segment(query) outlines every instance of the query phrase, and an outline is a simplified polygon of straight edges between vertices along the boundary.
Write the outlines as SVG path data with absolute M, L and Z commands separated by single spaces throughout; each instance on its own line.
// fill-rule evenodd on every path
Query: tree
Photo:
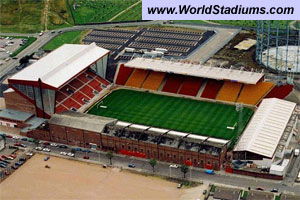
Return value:
M 181 165 L 180 169 L 181 167 L 181 171 L 184 175 L 184 179 L 186 176 L 187 171 L 188 173 L 188 166 L 184 164 L 185 165 Z
M 151 158 L 149 161 L 149 163 L 151 166 L 153 170 L 154 173 L 154 168 L 157 164 L 157 160 Z
M 106 153 L 107 158 L 110 160 L 110 165 L 112 165 L 112 159 L 114 155 L 112 154 L 114 153 L 110 151 Z
M 74 155 L 75 158 L 76 151 L 75 147 L 74 149 L 73 147 L 71 150 L 71 153 L 75 154 Z

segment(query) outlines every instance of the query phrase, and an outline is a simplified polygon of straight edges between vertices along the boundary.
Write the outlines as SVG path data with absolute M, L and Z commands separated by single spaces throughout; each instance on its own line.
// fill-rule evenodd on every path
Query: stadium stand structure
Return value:
M 272 90 L 264 97 L 267 98 L 276 98 L 283 99 L 290 94 L 290 91 L 291 93 L 293 89 L 293 85 L 291 85 L 287 84 L 287 85 L 280 86 L 276 86 L 272 88 Z
M 228 81 L 225 81 L 217 97 L 217 100 L 228 101 L 235 102 L 237 99 L 239 94 L 242 87 L 242 84 L 240 83 Z
M 135 69 L 132 73 L 128 80 L 127 81 L 125 85 L 127 86 L 139 88 L 141 87 L 149 72 L 150 71 L 138 69 Z
M 117 76 L 115 82 L 115 83 L 119 85 L 125 85 L 125 84 L 130 76 L 133 70 L 133 68 L 125 67 L 124 64 L 120 64 L 118 74 L 117 72 Z
M 178 75 L 170 74 L 167 79 L 165 84 L 162 90 L 163 92 L 176 93 L 177 93 L 181 85 L 183 80 L 184 80 L 184 76 L 180 75 Z
M 223 82 L 224 81 L 212 80 L 214 79 L 209 79 L 207 82 L 203 92 L 202 91 L 201 97 L 204 98 L 215 99 L 218 94 L 219 91 L 222 86 Z
M 255 105 L 259 103 L 262 98 L 271 90 L 274 85 L 272 82 L 259 82 L 258 84 L 252 85 L 248 84 L 244 85 L 244 86 L 237 101 L 237 102 L 245 104 Z
M 186 78 L 183 82 L 179 92 L 178 93 L 183 95 L 196 96 L 202 84 L 202 78 L 192 77 L 186 77 Z
M 158 90 L 165 76 L 165 73 L 159 72 L 151 72 L 148 77 L 145 81 L 142 87 L 142 88 L 147 89 L 154 90 Z
M 66 44 L 34 63 L 8 79 L 9 86 L 19 95 L 28 100 L 35 108 L 34 114 L 40 117 L 49 118 L 52 114 L 61 112 L 67 110 L 78 110 L 84 105 L 88 104 L 93 97 L 109 85 L 109 82 L 100 77 L 105 76 L 109 51 L 99 47 L 93 43 L 89 45 L 74 45 Z M 6 98 L 7 105 L 11 105 L 10 101 L 14 101 L 14 98 Z M 23 110 L 22 105 L 18 109 Z

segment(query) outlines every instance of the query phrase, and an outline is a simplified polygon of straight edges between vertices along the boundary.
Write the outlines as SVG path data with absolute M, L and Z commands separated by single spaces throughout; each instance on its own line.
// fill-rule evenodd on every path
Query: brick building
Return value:
M 220 170 L 225 159 L 228 141 L 185 133 L 128 123 L 119 121 L 115 119 L 97 116 L 71 111 L 67 111 L 59 114 L 54 114 L 48 122 L 47 126 L 41 127 L 28 133 L 28 136 L 39 139 L 44 139 L 49 141 L 82 147 L 90 148 L 92 144 L 96 144 L 97 148 L 104 151 L 112 151 L 118 154 L 123 154 L 133 156 L 140 156 L 144 158 L 153 158 L 162 161 L 173 163 L 181 164 L 185 163 L 197 167 Z

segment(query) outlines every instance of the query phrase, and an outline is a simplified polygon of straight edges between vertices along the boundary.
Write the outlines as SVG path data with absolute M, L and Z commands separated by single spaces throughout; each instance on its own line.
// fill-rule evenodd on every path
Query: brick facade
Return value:
M 35 106 L 26 99 L 24 98 L 20 95 L 13 91 L 11 92 L 3 93 L 3 94 L 5 101 L 6 108 L 11 109 L 17 110 L 34 114 L 36 114 L 36 110 Z

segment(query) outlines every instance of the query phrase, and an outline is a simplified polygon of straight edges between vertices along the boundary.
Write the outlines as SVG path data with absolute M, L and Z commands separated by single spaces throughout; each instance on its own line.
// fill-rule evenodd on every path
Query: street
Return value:
M 210 175 L 205 173 L 205 169 L 202 169 L 193 167 L 190 175 L 190 168 L 186 176 L 186 180 L 190 180 L 190 178 L 197 183 L 202 181 L 207 184 L 211 183 L 214 184 L 221 184 L 228 185 L 245 188 L 252 187 L 250 188 L 262 187 L 269 191 L 273 188 L 278 188 L 280 192 L 291 192 L 300 195 L 300 185 L 293 182 L 286 183 L 286 179 L 282 181 L 278 181 L 238 175 L 226 173 L 223 171 L 216 171 L 214 175 Z M 111 161 L 113 166 L 145 173 L 149 174 L 153 174 L 152 169 L 147 159 L 143 159 L 115 154 Z M 86 153 L 79 151 L 77 151 L 74 158 L 83 161 L 90 162 L 100 164 L 104 164 L 109 165 L 109 160 L 106 155 L 106 152 L 98 152 L 100 151 L 93 152 L 90 149 L 91 153 Z M 170 163 L 162 162 L 157 162 L 154 174 L 167 177 L 178 178 L 183 179 L 183 174 L 179 168 L 175 169 L 169 167 Z M 61 156 L 59 153 L 63 151 L 69 153 L 67 152 L 71 152 L 71 148 L 77 148 L 69 145 L 67 149 L 47 145 L 47 148 L 51 149 L 51 153 L 42 152 L 47 155 L 52 155 L 69 158 L 71 158 L 67 156 Z M 29 151 L 35 151 L 36 144 L 26 141 L 19 140 L 18 142 L 22 143 L 27 145 L 26 150 Z M 13 145 L 17 140 L 10 138 L 6 138 L 7 145 Z M 129 162 L 135 164 L 135 168 L 129 168 L 128 166 Z M 89 156 L 89 160 L 83 159 L 84 154 Z M 300 161 L 300 157 L 298 157 L 296 161 L 297 163 Z M 43 144 L 39 144 L 39 146 L 43 146 Z

